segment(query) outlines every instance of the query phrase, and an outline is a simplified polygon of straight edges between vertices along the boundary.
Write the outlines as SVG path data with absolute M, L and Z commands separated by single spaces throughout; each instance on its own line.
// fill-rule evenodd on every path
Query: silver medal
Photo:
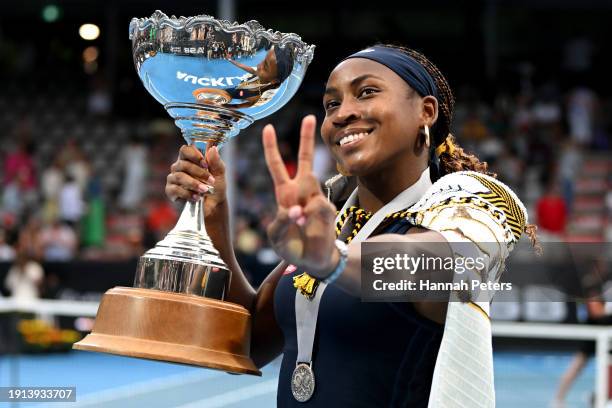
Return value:
M 315 384 L 315 380 L 314 373 L 311 367 L 311 365 L 303 363 L 298 363 L 294 369 L 291 380 L 291 387 L 294 398 L 300 402 L 306 402 L 311 398 L 314 392 Z

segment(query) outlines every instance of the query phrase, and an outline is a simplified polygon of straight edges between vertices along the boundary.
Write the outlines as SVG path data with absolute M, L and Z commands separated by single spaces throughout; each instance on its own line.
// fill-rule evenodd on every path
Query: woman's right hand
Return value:
M 223 218 L 227 216 L 225 166 L 220 156 L 216 146 L 208 148 L 205 158 L 195 146 L 183 145 L 180 149 L 178 159 L 171 167 L 171 171 L 166 180 L 165 193 L 172 201 L 185 200 L 194 202 L 204 197 L 204 210 L 207 221 L 214 221 L 219 217 Z M 213 192 L 209 194 L 209 186 L 214 187 Z M 227 221 L 223 219 L 219 221 Z
M 266 162 L 274 184 L 276 200 L 278 207 L 276 218 L 268 225 L 268 235 L 271 245 L 279 256 L 289 263 L 307 271 L 313 276 L 319 278 L 331 273 L 339 262 L 339 253 L 335 243 L 335 227 L 336 207 L 327 200 L 320 187 L 319 181 L 312 171 L 315 140 L 316 118 L 312 115 L 308 115 L 302 121 L 298 159 L 298 168 L 295 177 L 290 178 L 278 148 L 274 126 L 268 125 L 264 128 L 262 138 Z

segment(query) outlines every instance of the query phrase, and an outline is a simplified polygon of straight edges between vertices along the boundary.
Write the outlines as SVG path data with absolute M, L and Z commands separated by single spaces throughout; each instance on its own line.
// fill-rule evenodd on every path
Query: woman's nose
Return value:
M 341 125 L 347 122 L 352 122 L 360 117 L 360 113 L 357 104 L 353 101 L 349 99 L 344 99 L 339 106 L 336 112 L 334 123 Z

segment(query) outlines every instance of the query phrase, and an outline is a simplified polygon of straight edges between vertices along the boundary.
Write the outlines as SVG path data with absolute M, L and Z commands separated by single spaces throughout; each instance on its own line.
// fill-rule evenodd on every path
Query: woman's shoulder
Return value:
M 498 204 L 507 203 L 516 204 L 519 210 L 526 216 L 526 211 L 521 201 L 512 189 L 499 180 L 489 175 L 473 171 L 459 171 L 445 175 L 439 179 L 429 188 L 421 199 L 415 206 L 420 206 L 427 202 L 431 202 L 433 197 L 437 200 L 444 198 L 457 197 L 477 196 L 494 204 Z
M 513 201 L 522 206 L 522 202 L 511 188 L 498 179 L 486 174 L 474 171 L 459 171 L 445 175 L 436 181 L 432 186 L 430 190 L 448 189 L 451 187 L 457 187 L 457 190 L 479 195 L 495 193 L 507 201 Z M 492 198 L 489 195 L 482 198 Z
M 424 195 L 410 210 L 419 224 L 428 219 L 439 218 L 443 213 L 447 217 L 456 217 L 459 211 L 464 215 L 468 215 L 472 218 L 477 217 L 483 222 L 483 213 L 486 217 L 487 224 L 495 223 L 504 231 L 503 240 L 509 243 L 517 241 L 523 233 L 528 221 L 527 211 L 519 198 L 509 187 L 499 180 L 486 174 L 470 171 L 461 171 L 448 174 L 440 178 L 428 189 Z

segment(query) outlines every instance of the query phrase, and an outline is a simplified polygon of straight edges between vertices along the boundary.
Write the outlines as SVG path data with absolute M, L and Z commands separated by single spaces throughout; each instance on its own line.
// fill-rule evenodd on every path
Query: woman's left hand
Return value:
M 274 127 L 268 124 L 263 131 L 263 143 L 266 162 L 273 181 L 278 208 L 276 216 L 268 227 L 268 236 L 273 248 L 280 257 L 315 277 L 325 277 L 333 270 L 338 262 L 339 255 L 334 243 L 335 239 L 334 223 L 336 214 L 336 207 L 328 201 L 321 190 L 319 182 L 312 171 L 316 119 L 312 114 L 302 120 L 297 172 L 294 178 L 290 178 L 278 149 Z

